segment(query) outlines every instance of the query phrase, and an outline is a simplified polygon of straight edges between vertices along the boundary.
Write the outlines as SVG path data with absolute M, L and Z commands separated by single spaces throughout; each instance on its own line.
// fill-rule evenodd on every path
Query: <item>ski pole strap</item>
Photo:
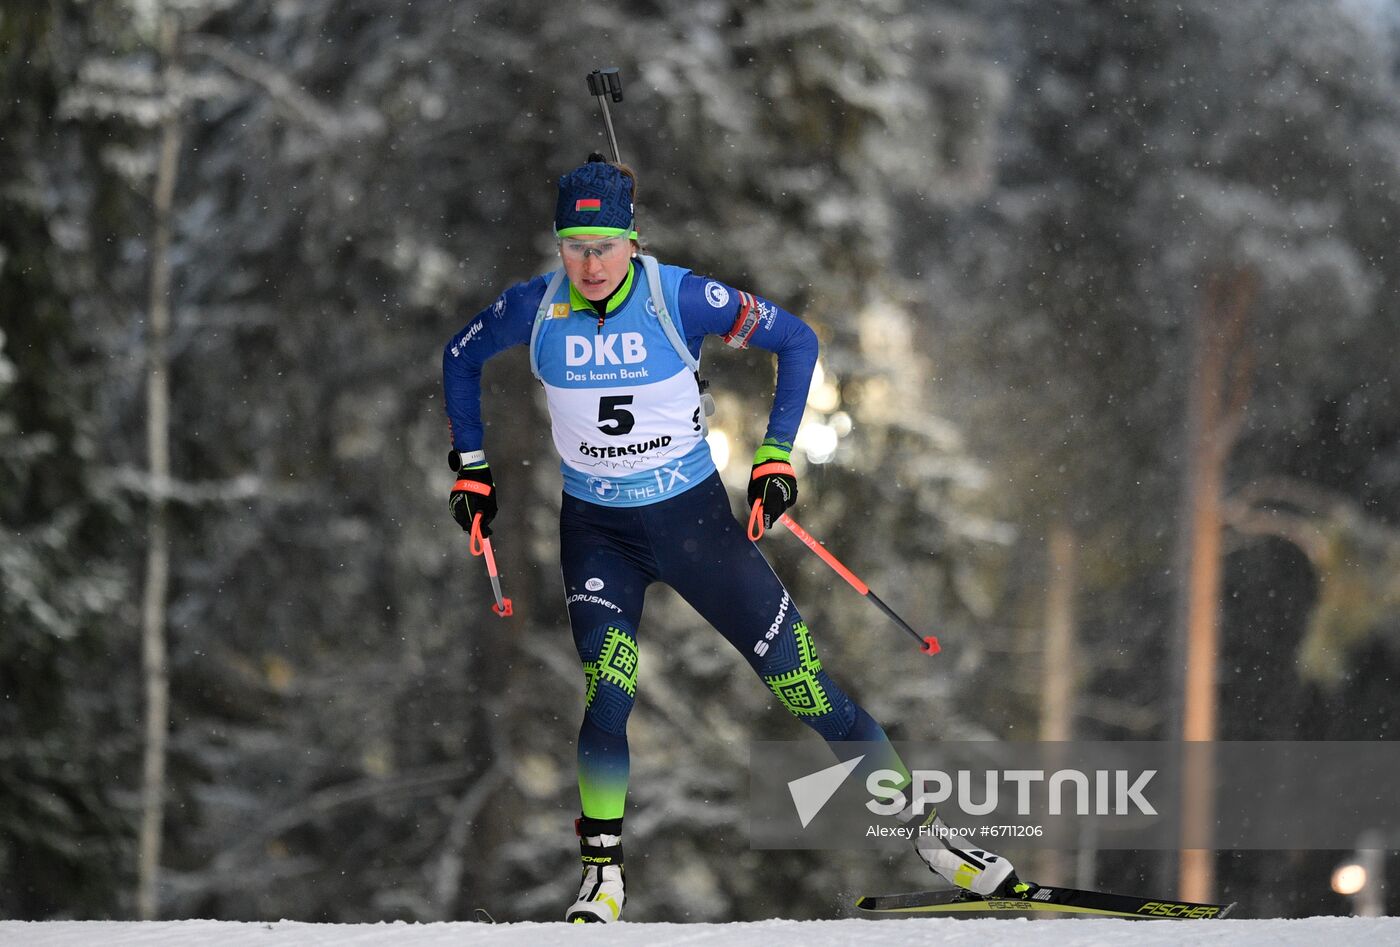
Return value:
M 485 539 L 481 532 L 481 527 L 482 513 L 478 513 L 473 517 L 470 533 L 470 552 L 472 556 L 479 557 L 483 555 Z
M 478 511 L 473 518 L 470 533 L 470 551 L 472 556 L 477 557 L 482 555 L 482 542 L 484 537 L 481 531 L 481 521 L 483 514 Z M 463 478 L 456 481 L 452 490 L 466 492 L 489 497 L 493 489 L 490 485 L 473 480 Z
M 756 542 L 761 539 L 764 533 L 762 506 L 763 506 L 761 498 L 753 504 L 747 526 L 747 535 L 750 540 Z

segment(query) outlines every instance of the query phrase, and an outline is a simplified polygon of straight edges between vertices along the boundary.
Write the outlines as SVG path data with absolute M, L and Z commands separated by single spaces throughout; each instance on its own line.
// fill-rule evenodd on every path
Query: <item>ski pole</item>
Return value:
M 933 635 L 922 636 L 891 609 L 858 577 L 847 568 L 818 541 L 789 516 L 785 513 L 778 518 L 780 522 L 859 593 L 867 598 L 901 628 L 920 642 L 920 651 L 931 656 L 938 653 L 941 649 L 938 639 Z M 754 507 L 761 508 L 761 500 Z
M 511 600 L 503 596 L 492 546 L 488 537 L 482 535 L 480 529 L 481 513 L 477 513 L 473 520 L 470 536 L 470 551 L 473 556 L 484 556 L 495 602 L 491 609 L 500 617 L 510 617 L 513 613 L 513 605 Z
M 614 163 L 622 164 L 608 105 L 609 97 L 614 102 L 622 102 L 623 96 L 619 68 L 613 67 L 600 70 L 595 70 L 586 77 L 590 93 L 596 97 L 601 107 L 606 131 L 611 148 Z

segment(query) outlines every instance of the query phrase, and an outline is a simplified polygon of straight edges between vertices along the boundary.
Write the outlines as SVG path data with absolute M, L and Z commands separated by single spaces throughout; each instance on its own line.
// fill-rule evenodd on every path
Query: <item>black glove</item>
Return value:
M 473 521 L 477 514 L 481 515 L 480 533 L 483 538 L 491 536 L 489 525 L 497 513 L 497 502 L 493 478 L 488 464 L 483 461 L 469 466 L 463 466 L 461 456 L 456 450 L 449 454 L 449 463 L 458 476 L 449 494 L 449 508 L 454 518 L 465 531 L 471 531 Z
M 762 500 L 762 524 L 764 529 L 769 529 L 785 511 L 793 507 L 797 499 L 798 491 L 795 472 L 789 461 L 789 452 L 769 446 L 764 446 L 756 453 L 747 493 L 750 509 L 758 501 Z

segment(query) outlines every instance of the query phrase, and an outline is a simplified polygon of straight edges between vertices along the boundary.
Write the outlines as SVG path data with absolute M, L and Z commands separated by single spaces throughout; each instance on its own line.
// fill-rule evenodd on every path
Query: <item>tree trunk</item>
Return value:
M 1185 643 L 1185 673 L 1182 697 L 1182 740 L 1189 742 L 1213 742 L 1217 735 L 1217 679 L 1221 558 L 1222 504 L 1227 461 L 1241 422 L 1252 375 L 1251 350 L 1247 340 L 1248 310 L 1254 283 L 1252 275 L 1244 271 L 1229 278 L 1217 277 L 1211 281 L 1207 302 L 1197 318 L 1187 418 L 1187 465 L 1185 565 L 1180 634 Z M 1215 886 L 1213 850 L 1187 847 L 1192 839 L 1208 838 L 1214 825 L 1214 768 L 1211 753 L 1189 753 L 1185 755 L 1181 791 L 1183 843 L 1179 874 L 1179 898 L 1194 901 L 1211 901 Z
M 1075 596 L 1077 585 L 1077 551 L 1074 530 L 1061 520 L 1053 526 L 1049 538 L 1046 584 L 1045 629 L 1042 670 L 1040 740 L 1047 742 L 1064 742 L 1072 739 L 1077 665 L 1074 656 L 1076 629 Z M 1066 883 L 1067 863 L 1061 851 L 1047 850 L 1039 853 L 1036 877 L 1057 885 Z
M 1050 536 L 1045 623 L 1046 627 L 1045 657 L 1042 676 L 1041 737 L 1042 741 L 1069 741 L 1073 734 L 1074 697 L 1076 690 L 1074 651 L 1076 632 L 1075 595 L 1077 583 L 1077 560 L 1076 537 L 1071 527 L 1061 521 L 1053 527 Z
M 138 865 L 137 914 L 143 921 L 158 917 L 158 889 L 163 830 L 167 743 L 169 724 L 169 691 L 166 636 L 166 612 L 170 560 L 168 514 L 170 483 L 170 411 L 168 339 L 171 318 L 170 305 L 171 266 L 170 261 L 171 219 L 181 133 L 177 108 L 172 103 L 161 124 L 161 139 L 155 183 L 146 372 L 148 465 L 152 486 L 148 511 L 148 542 L 142 612 L 143 667 L 146 697 L 146 717 Z M 160 27 L 160 52 L 164 62 L 163 87 L 169 92 L 174 86 L 172 74 L 177 28 L 174 13 L 166 12 Z

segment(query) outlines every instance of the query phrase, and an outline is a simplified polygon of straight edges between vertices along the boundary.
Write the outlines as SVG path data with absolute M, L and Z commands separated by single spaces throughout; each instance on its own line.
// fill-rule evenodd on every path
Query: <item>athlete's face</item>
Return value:
M 626 276 L 630 263 L 632 247 L 631 241 L 624 237 L 580 237 L 560 240 L 559 248 L 566 275 L 583 296 L 590 301 L 602 300 L 611 294 Z

